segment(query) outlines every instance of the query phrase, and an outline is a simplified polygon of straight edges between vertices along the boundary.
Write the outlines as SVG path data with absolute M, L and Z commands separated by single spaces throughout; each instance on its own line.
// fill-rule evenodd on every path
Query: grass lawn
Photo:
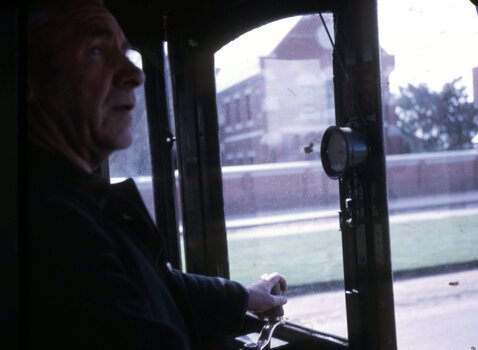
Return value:
M 341 233 L 337 230 L 314 233 L 230 240 L 228 246 L 231 278 L 247 284 L 253 281 L 266 272 L 279 271 L 286 277 L 290 285 L 299 285 L 308 283 L 329 281 L 343 279 L 343 274 L 341 240 Z M 400 223 L 391 224 L 392 264 L 394 271 L 469 261 L 478 259 L 478 217 L 470 215 L 443 219 L 416 221 L 408 223 Z

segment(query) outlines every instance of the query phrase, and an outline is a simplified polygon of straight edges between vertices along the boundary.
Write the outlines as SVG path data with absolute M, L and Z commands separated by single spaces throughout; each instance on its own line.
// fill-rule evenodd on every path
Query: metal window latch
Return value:
M 166 135 L 165 142 L 166 144 L 169 149 L 173 149 L 172 148 L 176 140 L 176 137 L 168 130 L 166 131 Z
M 355 227 L 356 223 L 356 214 L 357 210 L 356 205 L 356 201 L 351 198 L 346 198 L 345 201 L 345 210 L 339 212 L 339 216 L 341 223 L 341 228 L 343 224 L 345 224 L 349 227 Z

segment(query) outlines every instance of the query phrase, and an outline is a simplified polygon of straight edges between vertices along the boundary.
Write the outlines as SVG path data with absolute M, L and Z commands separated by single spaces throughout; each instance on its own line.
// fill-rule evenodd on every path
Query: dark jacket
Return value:
M 158 231 L 148 214 L 132 179 L 113 185 L 101 177 L 87 173 L 60 156 L 33 147 L 29 152 L 28 227 L 27 247 L 28 295 L 27 315 L 29 320 L 29 340 L 32 348 L 57 349 L 200 349 L 208 337 L 235 332 L 243 324 L 249 293 L 239 284 L 228 280 L 183 273 L 167 267 L 163 252 L 163 245 Z

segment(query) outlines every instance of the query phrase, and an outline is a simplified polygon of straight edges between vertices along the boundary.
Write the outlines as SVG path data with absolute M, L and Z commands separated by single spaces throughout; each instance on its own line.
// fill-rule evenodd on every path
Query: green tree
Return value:
M 397 125 L 407 137 L 413 152 L 468 149 L 472 147 L 471 140 L 478 131 L 478 110 L 467 99 L 466 89 L 462 86 L 457 86 L 460 78 L 444 85 L 441 92 L 431 91 L 427 86 L 422 84 L 417 86 L 410 84 L 405 88 L 400 88 L 400 95 L 396 103 L 396 111 L 399 118 Z

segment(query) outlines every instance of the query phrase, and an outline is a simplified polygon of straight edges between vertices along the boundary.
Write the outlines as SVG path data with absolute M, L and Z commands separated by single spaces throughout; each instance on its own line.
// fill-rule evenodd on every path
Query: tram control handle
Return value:
M 257 343 L 252 342 L 244 344 L 244 350 L 249 350 L 253 349 L 258 350 L 266 350 L 270 349 L 270 345 L 273 333 L 277 326 L 285 323 L 283 318 L 284 314 L 284 310 L 282 305 L 279 305 L 268 310 L 263 313 L 262 317 L 268 321 L 266 323 L 262 329 L 259 337 Z M 272 288 L 271 293 L 273 295 L 281 295 L 282 293 L 279 282 Z

